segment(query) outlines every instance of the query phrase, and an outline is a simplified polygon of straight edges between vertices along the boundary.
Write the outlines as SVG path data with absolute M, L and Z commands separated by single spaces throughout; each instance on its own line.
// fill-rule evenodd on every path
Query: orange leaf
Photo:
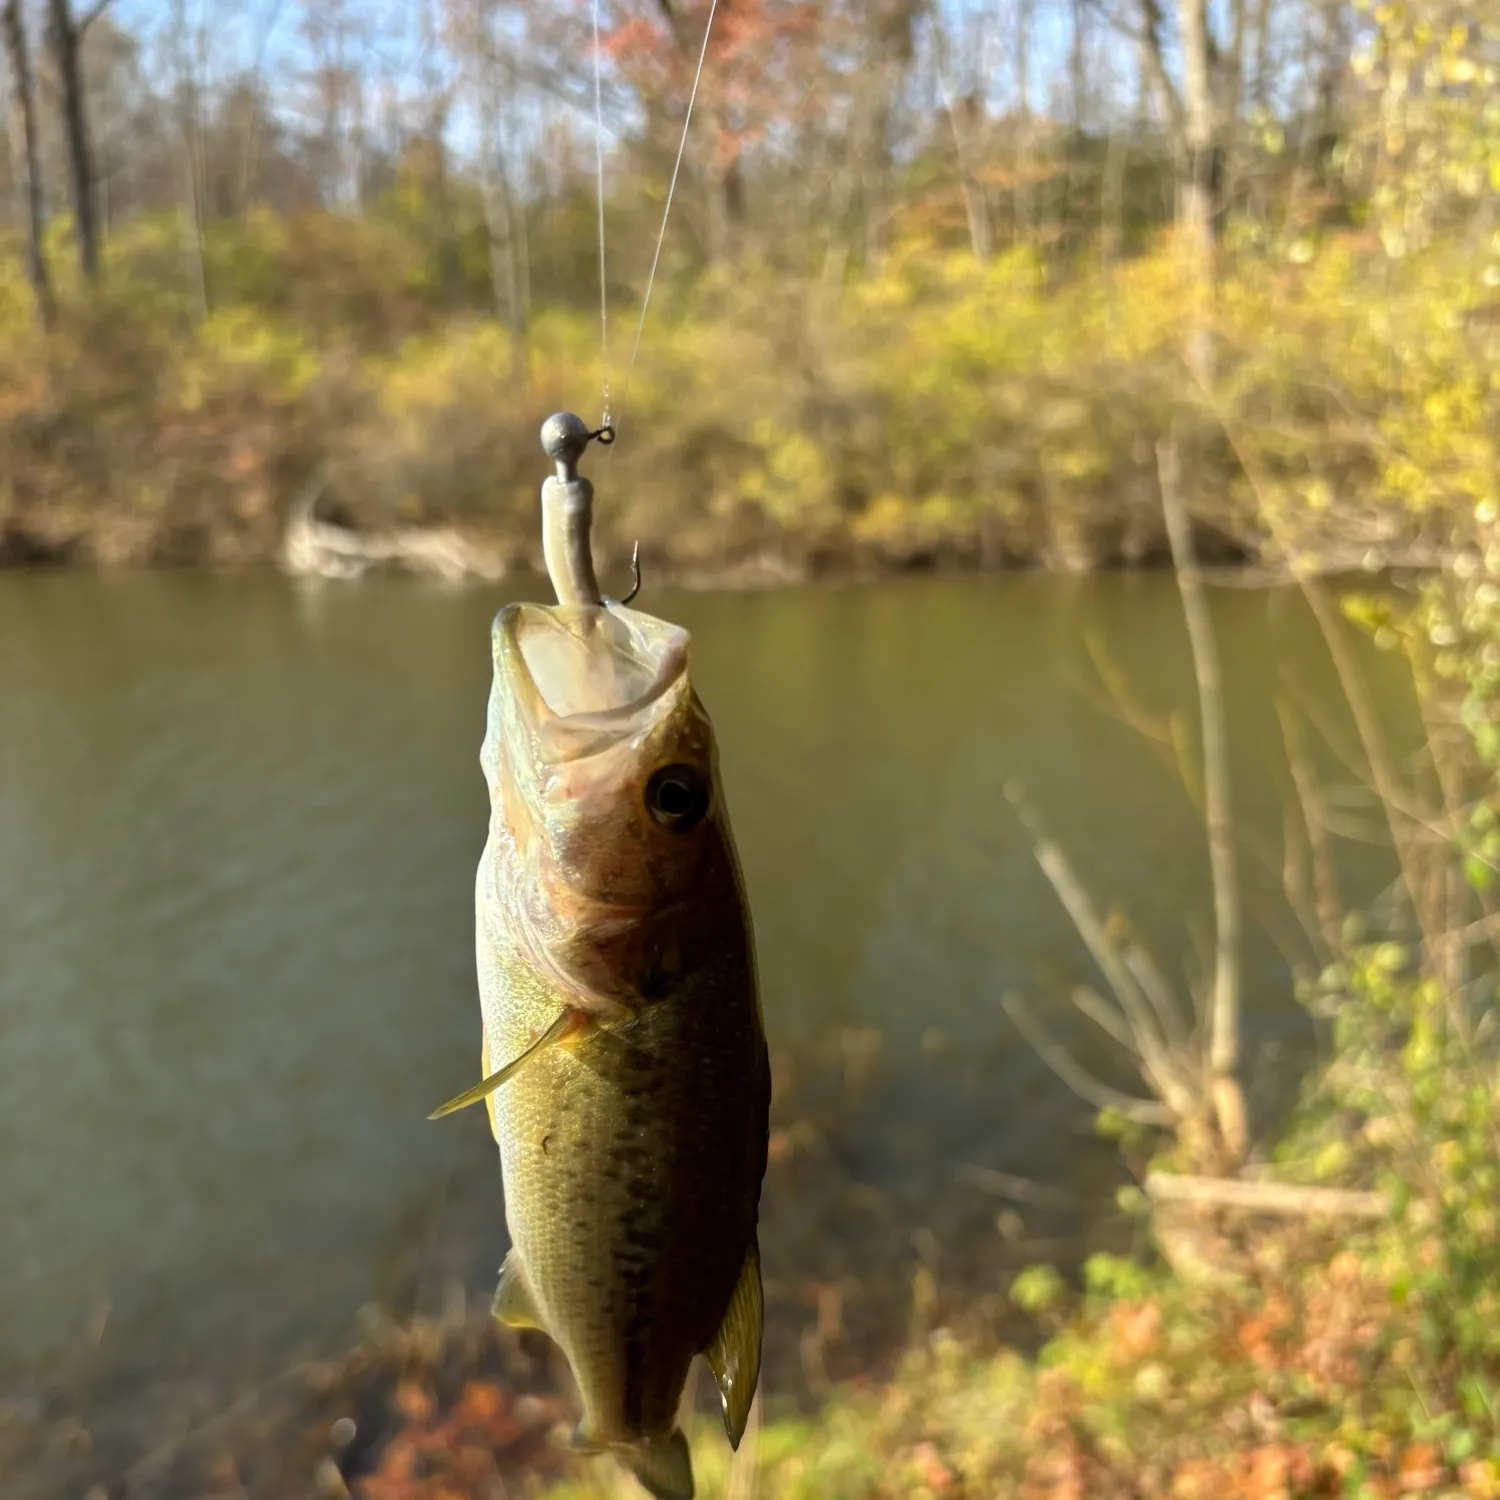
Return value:
M 955 1482 L 955 1474 L 943 1461 L 932 1444 L 924 1442 L 918 1445 L 912 1455 L 924 1486 L 936 1494 L 943 1494 L 952 1488 Z
M 1446 1473 L 1446 1466 L 1442 1464 L 1437 1448 L 1430 1444 L 1417 1444 L 1409 1448 L 1403 1453 L 1398 1470 L 1398 1482 L 1401 1490 L 1407 1493 L 1431 1489 L 1442 1483 Z
M 1138 1305 L 1126 1303 L 1118 1304 L 1111 1313 L 1115 1336 L 1125 1353 L 1132 1359 L 1142 1359 L 1156 1346 L 1161 1324 L 1160 1310 L 1153 1300 Z

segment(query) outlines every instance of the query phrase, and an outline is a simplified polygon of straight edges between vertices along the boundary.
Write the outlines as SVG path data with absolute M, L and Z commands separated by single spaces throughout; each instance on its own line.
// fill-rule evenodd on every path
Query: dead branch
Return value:
M 1384 1194 L 1376 1192 L 1154 1172 L 1148 1174 L 1144 1190 L 1154 1200 L 1277 1215 L 1385 1219 L 1390 1215 L 1390 1203 Z
M 1152 1009 L 1125 963 L 1061 847 L 1045 833 L 1037 813 L 1028 805 L 1020 784 L 1011 782 L 1004 791 L 1034 841 L 1034 855 L 1111 988 L 1130 1027 L 1145 1080 L 1177 1119 L 1191 1113 L 1194 1090 L 1192 1080 L 1180 1069 L 1154 1019 Z
M 1079 1011 L 1133 1056 L 1139 1059 L 1141 1054 L 1125 1016 L 1094 990 L 1087 986 L 1076 986 L 1071 993 L 1072 1002 Z
M 1209 1062 L 1214 1073 L 1228 1077 L 1236 1071 L 1239 1062 L 1240 898 L 1234 832 L 1230 806 L 1230 783 L 1221 668 L 1186 511 L 1179 489 L 1180 472 L 1176 441 L 1158 444 L 1157 453 L 1163 511 L 1192 653 L 1201 712 L 1204 812 L 1214 893 L 1216 938 L 1212 993 L 1209 1012 Z
M 1318 926 L 1322 932 L 1324 942 L 1330 949 L 1336 944 L 1343 915 L 1343 903 L 1338 889 L 1337 874 L 1322 822 L 1321 800 L 1303 740 L 1300 727 L 1287 704 L 1278 698 L 1276 705 L 1291 777 L 1307 838 Z
M 1116 718 L 1147 741 L 1167 749 L 1171 749 L 1171 733 L 1153 719 L 1147 710 L 1135 700 L 1125 673 L 1113 659 L 1098 634 L 1091 631 L 1085 635 L 1084 645 L 1105 690 L 1104 698 L 1087 694 L 1098 708 Z
M 1419 925 L 1424 934 L 1444 927 L 1441 914 L 1427 909 L 1420 857 L 1413 838 L 1424 822 L 1408 808 L 1395 772 L 1378 715 L 1325 593 L 1298 550 L 1278 522 L 1258 460 L 1242 440 L 1238 426 L 1207 382 L 1190 369 L 1206 402 L 1221 427 L 1255 495 L 1274 538 L 1293 565 L 1293 575 L 1317 623 L 1349 706 L 1375 789 L 1381 801 L 1404 882 Z
M 1062 1189 L 988 1167 L 965 1163 L 955 1168 L 954 1175 L 956 1179 L 985 1192 L 1020 1203 L 1061 1208 L 1072 1208 L 1080 1201 L 1077 1194 Z
M 1104 690 L 1101 694 L 1086 686 L 1081 689 L 1094 705 L 1140 735 L 1169 772 L 1176 777 L 1195 812 L 1204 816 L 1205 794 L 1197 768 L 1197 757 L 1186 720 L 1177 712 L 1159 724 L 1139 705 L 1130 691 L 1124 674 L 1095 633 L 1085 637 L 1085 644 Z M 1289 924 L 1258 898 L 1254 887 L 1241 887 L 1241 894 L 1293 968 L 1302 956 L 1297 941 L 1288 942 Z M 1244 851 L 1285 884 L 1282 856 L 1251 826 L 1235 826 L 1235 836 Z M 1317 943 L 1300 911 L 1294 907 L 1296 926 L 1291 931 L 1316 951 Z M 1158 998 L 1143 982 L 1149 998 Z
M 1100 1110 L 1112 1110 L 1139 1124 L 1169 1128 L 1177 1118 L 1164 1104 L 1138 1099 L 1101 1082 L 1085 1069 L 1033 1019 L 1019 995 L 1008 993 L 1002 996 L 1002 1005 L 1025 1039 L 1043 1061 L 1070 1089 L 1087 1103 Z
M 1181 1011 L 1172 994 L 1171 990 L 1153 957 L 1142 947 L 1136 944 L 1128 944 L 1123 955 L 1123 961 L 1150 1002 L 1169 1044 L 1176 1048 L 1185 1049 L 1189 1041 L 1188 1029 L 1185 1025 Z

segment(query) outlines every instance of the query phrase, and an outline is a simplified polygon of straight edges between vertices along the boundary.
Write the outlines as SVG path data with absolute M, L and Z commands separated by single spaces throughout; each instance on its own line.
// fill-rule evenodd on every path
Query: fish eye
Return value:
M 659 768 L 646 783 L 645 798 L 648 812 L 658 824 L 674 832 L 684 832 L 696 827 L 707 813 L 710 799 L 708 786 L 703 776 L 693 766 L 677 764 Z

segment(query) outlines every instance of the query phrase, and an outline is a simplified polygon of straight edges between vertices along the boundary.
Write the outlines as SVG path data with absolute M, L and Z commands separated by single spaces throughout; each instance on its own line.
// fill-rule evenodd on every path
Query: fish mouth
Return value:
M 494 621 L 493 636 L 497 683 L 506 683 L 540 749 L 549 762 L 576 758 L 650 729 L 686 675 L 689 638 L 686 630 L 622 606 L 551 606 L 512 603 L 501 610 Z

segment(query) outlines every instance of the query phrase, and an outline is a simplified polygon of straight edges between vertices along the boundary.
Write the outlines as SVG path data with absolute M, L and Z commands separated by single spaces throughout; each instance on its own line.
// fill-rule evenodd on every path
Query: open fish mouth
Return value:
M 507 687 L 544 761 L 556 762 L 595 753 L 609 744 L 650 731 L 686 680 L 689 637 L 684 629 L 623 606 L 553 606 L 514 603 L 501 610 L 492 627 L 497 687 Z

